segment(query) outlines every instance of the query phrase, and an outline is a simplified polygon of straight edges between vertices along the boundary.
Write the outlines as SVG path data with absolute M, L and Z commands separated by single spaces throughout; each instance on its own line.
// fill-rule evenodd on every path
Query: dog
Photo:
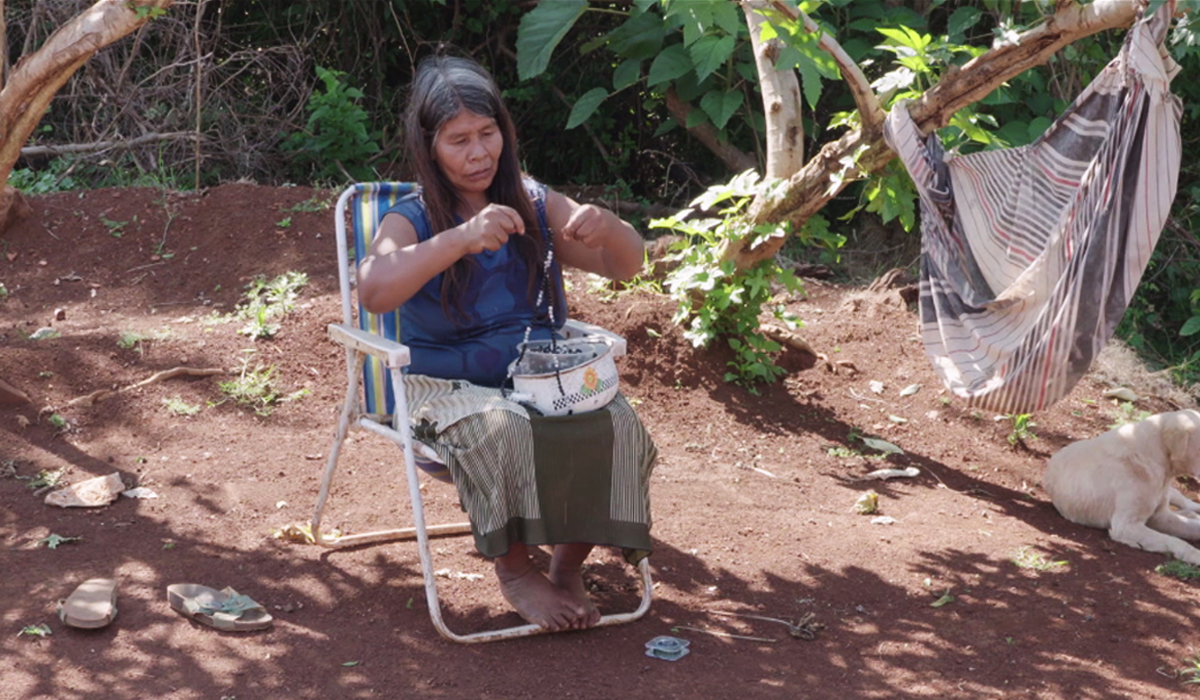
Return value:
M 1066 519 L 1078 524 L 1107 530 L 1113 540 L 1149 551 L 1168 553 L 1189 564 L 1200 566 L 1200 550 L 1184 540 L 1200 538 L 1200 505 L 1184 496 L 1174 485 L 1177 476 L 1200 475 L 1200 410 L 1184 410 L 1154 415 L 1138 423 L 1122 425 L 1096 437 L 1072 443 L 1053 455 L 1048 462 L 1043 484 L 1058 512 Z

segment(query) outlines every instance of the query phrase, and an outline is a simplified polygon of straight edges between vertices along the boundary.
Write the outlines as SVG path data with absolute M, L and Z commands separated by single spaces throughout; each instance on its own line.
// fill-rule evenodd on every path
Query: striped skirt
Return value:
M 415 437 L 426 454 L 433 452 L 447 467 L 471 522 L 477 548 L 487 558 L 506 554 L 512 541 L 533 545 L 583 542 L 620 547 L 631 564 L 650 553 L 650 528 L 649 481 L 657 453 L 654 444 L 628 402 L 620 394 L 604 408 L 581 414 L 551 417 L 540 415 L 504 398 L 498 389 L 410 374 L 405 379 Z
M 1161 46 L 1170 20 L 1170 2 L 1157 13 L 1133 26 L 1120 53 L 1046 132 L 1029 146 L 946 157 L 935 133 L 924 138 L 902 103 L 890 110 L 884 135 L 911 175 L 920 196 L 922 234 L 920 328 L 926 350 L 945 385 L 974 405 L 1002 413 L 1022 414 L 1042 410 L 1067 395 L 1114 333 L 1149 261 L 1174 199 L 1181 156 L 1180 102 L 1168 89 L 1178 67 Z

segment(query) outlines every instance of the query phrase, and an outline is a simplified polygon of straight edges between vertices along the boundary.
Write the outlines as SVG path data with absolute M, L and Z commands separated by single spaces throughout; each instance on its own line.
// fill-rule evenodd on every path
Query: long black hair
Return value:
M 465 202 L 438 165 L 434 153 L 434 140 L 443 125 L 464 110 L 494 119 L 504 140 L 496 174 L 487 192 L 489 202 L 508 206 L 518 212 L 524 222 L 526 233 L 513 239 L 529 270 L 529 292 L 533 300 L 545 247 L 535 208 L 525 188 L 518 155 L 516 131 L 512 118 L 492 77 L 483 67 L 471 59 L 444 55 L 432 55 L 421 61 L 414 76 L 405 117 L 406 138 L 431 225 L 435 234 L 457 225 L 456 213 Z M 450 318 L 464 318 L 460 294 L 471 271 L 471 261 L 464 257 L 453 264 L 444 274 L 441 292 L 442 307 Z

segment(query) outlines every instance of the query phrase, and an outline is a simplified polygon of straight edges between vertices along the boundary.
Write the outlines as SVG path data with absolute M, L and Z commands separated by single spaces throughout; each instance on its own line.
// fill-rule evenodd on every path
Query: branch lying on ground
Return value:
M 846 371 L 852 376 L 859 372 L 852 361 L 846 360 L 831 361 L 826 354 L 817 352 L 808 342 L 798 335 L 782 327 L 766 324 L 762 324 L 758 329 L 760 333 L 769 339 L 791 348 L 813 355 L 818 361 L 822 363 L 827 371 L 837 374 L 841 371 Z
M 227 374 L 226 370 L 219 368 L 203 368 L 176 367 L 171 369 L 161 371 L 144 380 L 127 386 L 114 389 L 106 389 L 98 390 L 87 395 L 70 400 L 67 404 L 68 407 L 79 405 L 89 406 L 99 402 L 114 394 L 139 388 L 161 381 L 181 376 L 211 376 Z

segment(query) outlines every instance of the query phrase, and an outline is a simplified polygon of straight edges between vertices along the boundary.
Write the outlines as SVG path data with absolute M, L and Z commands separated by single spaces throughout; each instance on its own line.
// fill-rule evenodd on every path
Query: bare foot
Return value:
M 515 562 L 501 562 L 505 557 L 496 559 L 496 571 L 504 597 L 526 621 L 549 631 L 558 631 L 580 627 L 578 621 L 587 616 L 587 610 L 567 592 L 552 583 L 525 558 L 524 567 L 511 565 Z
M 549 582 L 571 595 L 572 599 L 583 606 L 585 612 L 575 622 L 575 629 L 591 628 L 600 622 L 601 614 L 588 594 L 582 578 L 582 564 L 593 546 L 589 544 L 556 545 L 550 567 Z

